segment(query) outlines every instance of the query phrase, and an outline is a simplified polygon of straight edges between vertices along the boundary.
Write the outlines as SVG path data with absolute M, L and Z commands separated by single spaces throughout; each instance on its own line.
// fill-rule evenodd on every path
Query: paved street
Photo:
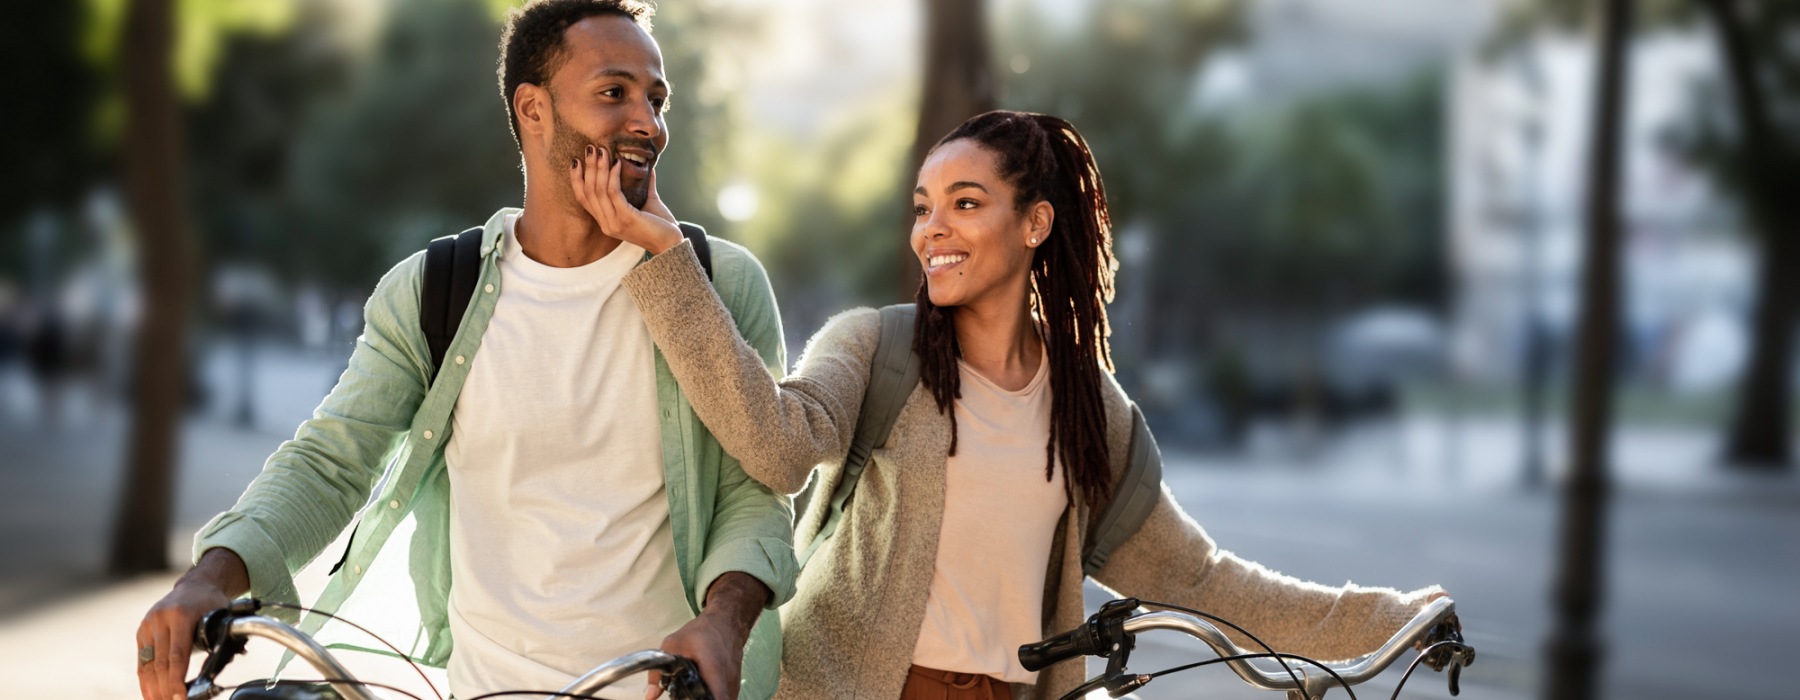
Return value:
M 1283 572 L 1328 583 L 1354 582 L 1407 588 L 1441 582 L 1457 599 L 1468 637 L 1479 651 L 1478 662 L 1463 675 L 1466 698 L 1536 697 L 1550 619 L 1549 596 L 1556 509 L 1546 496 L 1499 489 L 1463 489 L 1394 484 L 1347 474 L 1286 473 L 1243 474 L 1217 468 L 1186 467 L 1174 469 L 1168 478 L 1180 501 L 1224 546 Z M 1792 585 L 1800 571 L 1800 505 L 1792 479 L 1731 492 L 1692 496 L 1657 488 L 1625 490 L 1616 502 L 1610 538 L 1605 698 L 1788 698 L 1781 670 L 1800 646 L 1800 601 Z M 1259 697 L 1223 669 L 1208 668 L 1158 681 L 1172 688 L 1146 688 L 1144 698 Z M 1132 666 L 1144 672 L 1203 658 L 1196 643 L 1147 637 Z M 1407 697 L 1446 697 L 1440 676 L 1422 670 L 1407 684 Z M 1371 685 L 1387 698 L 1398 671 Z M 1090 589 L 1090 608 L 1107 597 Z
M 1265 436 L 1265 446 L 1236 455 L 1169 454 L 1168 480 L 1180 501 L 1224 546 L 1283 572 L 1334 584 L 1347 580 L 1405 588 L 1440 582 L 1454 594 L 1480 660 L 1464 676 L 1465 698 L 1535 698 L 1549 624 L 1549 582 L 1556 527 L 1555 493 L 1517 488 L 1516 428 L 1507 422 L 1416 417 L 1328 439 L 1303 453 L 1285 451 L 1281 436 Z M 1705 464 L 1709 435 L 1665 429 L 1624 431 L 1618 443 L 1618 484 L 1608 540 L 1606 698 L 1788 698 L 1782 670 L 1800 639 L 1800 481 L 1788 476 L 1762 479 L 1722 473 Z M 171 576 L 107 583 L 98 576 L 118 472 L 124 425 L 117 411 L 71 395 L 66 415 L 53 430 L 41 421 L 17 377 L 0 376 L 0 584 L 0 683 L 8 697 L 134 698 L 129 636 L 140 613 L 168 587 Z M 193 530 L 235 498 L 266 456 L 308 412 L 339 369 L 329 357 L 293 351 L 268 351 L 258 358 L 256 424 L 250 429 L 235 427 L 228 358 L 218 355 L 205 364 L 220 390 L 208 410 L 188 423 L 172 552 L 183 553 Z M 1224 668 L 1209 667 L 1161 679 L 1140 693 L 1148 699 L 1277 697 L 1244 687 Z M 1150 671 L 1207 657 L 1201 645 L 1156 633 L 1142 637 L 1133 670 Z M 1441 675 L 1420 671 L 1403 697 L 1446 698 Z M 362 660 L 357 672 L 394 681 L 412 673 L 385 660 Z M 238 679 L 266 674 L 276 655 L 265 649 L 238 665 Z M 1398 668 L 1358 695 L 1387 697 Z M 303 584 L 316 591 L 322 579 L 314 569 Z M 1091 587 L 1092 606 L 1107 597 Z

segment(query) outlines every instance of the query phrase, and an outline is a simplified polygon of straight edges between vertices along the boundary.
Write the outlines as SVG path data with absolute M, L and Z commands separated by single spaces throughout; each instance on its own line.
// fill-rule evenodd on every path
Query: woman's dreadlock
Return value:
M 1046 479 L 1052 478 L 1059 450 L 1063 456 L 1065 489 L 1072 503 L 1077 487 L 1091 509 L 1111 498 L 1112 486 L 1108 458 L 1101 371 L 1112 372 L 1106 304 L 1113 300 L 1116 263 L 1112 253 L 1110 217 L 1097 165 L 1084 139 L 1069 122 L 1049 115 L 995 110 L 972 118 L 939 141 L 935 148 L 967 138 L 997 156 L 999 175 L 1016 189 L 1015 207 L 1022 212 L 1038 201 L 1049 201 L 1055 212 L 1051 235 L 1034 251 L 1030 269 L 1029 305 L 1045 343 L 1052 391 L 1051 427 L 1047 451 Z M 914 348 L 922 360 L 921 379 L 952 424 L 950 455 L 956 453 L 957 439 L 953 403 L 960 395 L 958 359 L 961 355 L 952 320 L 955 308 L 936 307 L 930 303 L 927 281 L 918 288 Z

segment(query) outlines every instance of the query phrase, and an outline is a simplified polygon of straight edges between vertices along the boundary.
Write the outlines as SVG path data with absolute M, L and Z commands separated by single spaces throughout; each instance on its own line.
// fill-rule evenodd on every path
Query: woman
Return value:
M 1084 665 L 1068 662 L 1034 675 L 1019 666 L 1016 648 L 1083 622 L 1081 550 L 1091 514 L 1103 507 L 1126 463 L 1131 426 L 1130 401 L 1111 376 L 1106 309 L 1113 287 L 1110 223 L 1099 173 L 1085 142 L 1068 122 L 1045 115 L 995 111 L 970 119 L 936 145 L 919 172 L 910 245 L 924 269 L 913 345 L 922 362 L 921 379 L 883 445 L 875 450 L 836 535 L 813 555 L 784 614 L 784 659 L 780 698 L 933 698 L 1058 697 L 1082 682 Z M 877 311 L 859 308 L 836 316 L 811 340 L 793 376 L 776 382 L 735 329 L 688 245 L 666 216 L 649 216 L 625 204 L 610 163 L 601 154 L 573 168 L 578 197 L 606 231 L 658 254 L 625 277 L 652 335 L 701 419 L 751 475 L 782 492 L 798 492 L 818 463 L 824 485 L 836 484 L 855 428 L 880 327 Z M 1323 659 L 1344 659 L 1371 652 L 1440 591 L 1326 587 L 1286 577 L 1222 550 L 1176 505 L 1165 488 L 1150 517 L 1094 577 L 1124 594 L 1197 607 L 1233 620 L 1281 650 Z M 820 527 L 821 497 L 800 521 L 801 543 Z

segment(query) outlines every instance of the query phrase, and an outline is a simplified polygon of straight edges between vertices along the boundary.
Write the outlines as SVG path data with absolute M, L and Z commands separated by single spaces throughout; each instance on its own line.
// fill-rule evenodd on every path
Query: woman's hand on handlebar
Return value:
M 242 560 L 230 550 L 215 548 L 207 552 L 196 566 L 178 580 L 171 591 L 151 608 L 140 623 L 135 635 L 134 657 L 137 661 L 137 675 L 143 700 L 181 700 L 186 698 L 186 677 L 196 629 L 201 619 L 211 611 L 229 606 L 233 595 L 248 588 L 248 575 Z

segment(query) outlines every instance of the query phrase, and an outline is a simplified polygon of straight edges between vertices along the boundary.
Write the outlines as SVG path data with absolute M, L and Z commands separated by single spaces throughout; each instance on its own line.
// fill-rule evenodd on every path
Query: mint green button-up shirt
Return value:
M 269 601 L 298 603 L 292 576 L 322 552 L 361 512 L 357 530 L 343 564 L 312 607 L 331 613 L 342 607 L 380 556 L 405 561 L 419 615 L 417 642 L 408 654 L 421 663 L 443 668 L 454 648 L 448 626 L 450 481 L 444 458 L 454 407 L 495 307 L 501 284 L 498 263 L 504 217 L 519 210 L 503 208 L 486 222 L 482 236 L 481 271 L 471 302 L 433 383 L 430 353 L 419 322 L 423 253 L 412 255 L 385 274 L 365 306 L 365 328 L 338 383 L 291 440 L 281 444 L 233 508 L 211 520 L 195 538 L 194 558 L 217 546 L 238 553 L 248 568 L 253 596 Z M 798 568 L 792 546 L 792 508 L 788 499 L 749 477 L 697 418 L 658 349 L 655 365 L 664 472 L 677 564 L 689 607 L 698 615 L 707 587 L 724 572 L 746 572 L 774 592 L 744 651 L 742 698 L 769 698 L 779 674 L 780 630 L 775 609 L 793 595 Z M 711 238 L 715 285 L 743 336 L 779 378 L 785 360 L 780 321 L 766 273 L 747 249 Z M 316 633 L 325 618 L 313 614 L 300 621 L 303 632 Z M 410 518 L 415 526 L 410 537 L 390 542 L 395 529 Z M 361 595 L 403 595 L 407 592 L 370 590 Z

